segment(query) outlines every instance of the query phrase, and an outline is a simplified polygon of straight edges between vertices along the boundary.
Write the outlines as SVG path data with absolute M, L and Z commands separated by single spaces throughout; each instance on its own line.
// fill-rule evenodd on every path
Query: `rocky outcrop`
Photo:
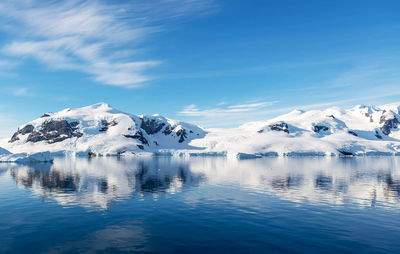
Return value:
M 392 119 L 387 119 L 383 116 L 381 116 L 380 121 L 381 125 L 383 122 L 383 126 L 381 128 L 382 132 L 386 135 L 389 135 L 391 132 L 391 130 L 397 128 L 399 123 L 398 119 L 396 117 L 390 118 Z
M 352 135 L 357 137 L 359 135 L 357 133 L 351 130 L 349 130 L 348 133 Z
M 127 138 L 131 138 L 139 140 L 142 144 L 149 145 L 148 141 L 147 140 L 144 136 L 142 132 L 140 131 L 137 132 L 133 135 L 128 135 L 130 134 L 123 135 Z
M 282 131 L 288 133 L 289 133 L 288 124 L 284 122 L 281 122 L 277 123 L 269 125 L 269 128 L 274 131 Z
M 322 125 L 314 125 L 313 127 L 313 131 L 317 133 L 320 133 L 320 131 L 328 131 L 329 129 L 329 127 Z
M 51 113 L 46 113 L 42 115 L 41 118 L 50 117 L 51 115 Z
M 109 127 L 116 126 L 117 124 L 117 122 L 115 120 L 108 122 L 106 120 L 102 120 L 101 123 L 102 127 L 98 130 L 101 132 L 104 132 L 108 130 Z
M 34 143 L 43 141 L 47 141 L 48 144 L 59 142 L 69 138 L 75 137 L 80 138 L 83 134 L 79 132 L 78 122 L 69 122 L 66 120 L 53 120 L 51 121 L 47 121 L 43 123 L 37 131 L 34 126 L 30 124 L 27 125 L 15 133 L 14 134 L 9 142 L 11 143 L 19 140 L 19 135 L 24 135 L 29 134 L 25 142 L 32 142 Z
M 18 129 L 18 131 L 14 133 L 9 142 L 11 143 L 16 141 L 19 140 L 18 134 L 19 135 L 24 135 L 30 133 L 32 133 L 34 129 L 34 126 L 29 124 L 25 126 L 21 129 Z
M 177 131 L 176 134 L 179 138 L 179 141 L 177 142 L 181 143 L 185 141 L 185 138 L 187 138 L 187 134 L 185 129 L 181 129 Z
M 176 127 L 171 126 L 168 126 L 164 129 L 163 133 L 164 135 L 168 135 L 172 133 L 175 128 Z
M 379 138 L 377 139 L 382 139 L 382 137 L 376 129 L 375 132 L 375 137 Z
M 146 117 L 143 117 L 142 120 L 140 127 L 142 129 L 148 134 L 151 135 L 159 132 L 166 124 L 155 119 L 150 119 Z

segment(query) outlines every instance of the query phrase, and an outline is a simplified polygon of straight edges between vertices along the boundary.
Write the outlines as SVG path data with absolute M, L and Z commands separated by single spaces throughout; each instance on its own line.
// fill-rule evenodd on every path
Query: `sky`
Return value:
M 339 0 L 335 1 L 321 0 L 282 0 L 278 1 L 260 0 L 203 0 L 81 1 L 1 0 L 0 8 L 0 136 L 9 136 L 20 125 L 37 118 L 45 112 L 85 106 L 100 102 L 105 102 L 120 110 L 135 114 L 158 114 L 208 127 L 234 127 L 249 121 L 265 120 L 298 109 L 322 109 L 334 106 L 349 108 L 358 104 L 377 105 L 400 101 L 400 1 Z

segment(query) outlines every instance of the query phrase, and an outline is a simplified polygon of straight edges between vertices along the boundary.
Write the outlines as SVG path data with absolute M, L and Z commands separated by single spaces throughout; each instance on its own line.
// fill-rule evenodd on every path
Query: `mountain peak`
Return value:
M 324 155 L 391 154 L 400 154 L 400 118 L 398 104 L 389 104 L 382 106 L 370 106 L 360 105 L 347 110 L 334 107 L 323 110 L 295 110 L 287 114 L 265 121 L 251 122 L 234 129 L 203 129 L 198 126 L 183 122 L 169 119 L 157 114 L 151 116 L 147 115 L 134 115 L 118 111 L 106 103 L 97 103 L 86 107 L 67 109 L 54 113 L 49 113 L 20 127 L 3 147 L 11 152 L 61 152 L 89 155 L 120 155 L 126 153 L 148 152 L 156 154 L 173 154 L 186 153 L 190 155 L 202 154 L 250 154 L 309 155 Z

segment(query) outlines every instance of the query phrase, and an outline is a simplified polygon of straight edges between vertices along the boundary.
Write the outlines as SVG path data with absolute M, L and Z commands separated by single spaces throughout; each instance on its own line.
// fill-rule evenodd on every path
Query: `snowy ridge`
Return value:
M 162 149 L 197 149 L 188 144 L 192 139 L 204 137 L 205 131 L 199 127 L 186 123 L 169 119 L 158 115 L 148 116 L 127 114 L 117 110 L 105 103 L 100 103 L 86 107 L 74 109 L 68 108 L 55 113 L 46 113 L 42 117 L 32 121 L 20 127 L 7 143 L 2 145 L 12 152 L 42 152 L 49 151 L 53 153 L 59 153 L 81 155 L 120 155 L 125 153 L 152 152 Z
M 232 152 L 243 153 L 254 156 L 270 155 L 292 156 L 371 155 L 400 155 L 400 133 L 398 127 L 400 121 L 399 110 L 399 104 L 391 104 L 377 107 L 359 105 L 349 110 L 344 110 L 336 107 L 323 110 L 315 110 L 307 111 L 295 110 L 289 113 L 267 121 L 252 122 L 230 130 L 217 129 L 201 140 L 197 140 L 192 143 L 200 146 L 211 147 L 215 150 L 228 150 Z
M 159 115 L 148 116 L 128 114 L 117 110 L 104 102 L 86 107 L 74 109 L 67 109 L 54 113 L 46 113 L 40 118 L 19 127 L 15 133 L 7 142 L 3 142 L 0 146 L 14 153 L 24 153 L 51 152 L 55 154 L 65 154 L 91 156 L 142 154 L 165 156 L 226 156 L 244 159 L 265 156 L 338 156 L 361 155 L 400 155 L 400 134 L 398 126 L 400 122 L 400 103 L 380 106 L 366 106 L 360 105 L 348 110 L 333 107 L 325 110 L 316 110 L 306 111 L 296 110 L 270 120 L 247 123 L 237 128 L 227 129 L 204 129 L 198 126 L 179 121 L 172 120 Z

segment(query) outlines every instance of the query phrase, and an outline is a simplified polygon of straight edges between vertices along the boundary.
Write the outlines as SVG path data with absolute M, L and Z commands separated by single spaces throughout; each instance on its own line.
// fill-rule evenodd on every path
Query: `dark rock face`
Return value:
M 41 118 L 50 117 L 50 114 L 46 113 L 42 115 Z
M 386 120 L 384 116 L 381 116 L 380 121 L 380 123 L 383 123 L 383 126 L 381 128 L 382 132 L 386 135 L 389 135 L 391 133 L 391 129 L 394 129 L 398 127 L 399 122 L 397 118 L 387 119 Z
M 347 156 L 353 156 L 355 155 L 351 152 L 342 150 L 338 150 L 338 153 L 339 151 L 342 155 Z
M 40 131 L 32 131 L 28 137 L 26 142 L 35 142 L 46 141 L 51 144 L 52 143 L 60 142 L 66 139 L 74 137 L 80 137 L 84 134 L 80 133 L 78 127 L 79 123 L 77 122 L 73 122 L 69 123 L 68 121 L 64 120 L 54 120 L 48 121 L 43 123 L 40 128 Z
M 329 129 L 329 127 L 322 125 L 316 125 L 313 127 L 313 131 L 317 133 L 319 133 L 321 131 L 328 131 Z
M 131 138 L 139 140 L 142 144 L 149 145 L 149 144 L 146 138 L 144 137 L 142 132 L 140 131 L 137 132 L 133 135 L 123 135 L 127 138 Z
M 378 139 L 382 139 L 382 136 L 377 132 L 379 131 L 375 131 L 375 135 Z
M 9 142 L 14 142 L 19 140 L 18 135 L 20 134 L 24 135 L 29 133 L 29 135 L 26 141 L 29 142 L 34 142 L 47 141 L 48 143 L 52 143 L 59 142 L 72 137 L 80 137 L 84 134 L 79 133 L 78 127 L 79 123 L 77 122 L 73 122 L 69 123 L 69 122 L 65 120 L 51 121 L 44 122 L 41 126 L 39 131 L 35 131 L 33 125 L 27 125 L 23 128 L 19 130 L 14 134 Z
M 96 154 L 92 152 L 88 152 L 88 157 L 91 158 L 98 156 Z
M 145 117 L 142 120 L 140 128 L 144 130 L 149 135 L 157 133 L 165 126 L 165 123 L 160 122 L 155 119 L 149 119 Z
M 172 132 L 175 128 L 176 127 L 168 126 L 167 126 L 163 132 L 163 134 L 167 136 L 168 135 L 172 133 Z
M 288 133 L 289 133 L 288 127 L 287 123 L 283 122 L 278 123 L 269 125 L 269 128 L 274 131 L 282 131 Z
M 368 113 L 363 114 L 366 115 L 364 116 L 370 118 L 370 122 L 372 123 L 373 121 L 372 115 Z
M 354 136 L 358 136 L 358 134 L 353 131 L 349 130 L 348 133 Z
M 114 126 L 118 125 L 117 124 L 117 122 L 113 120 L 114 121 L 108 122 L 106 120 L 102 120 L 101 122 L 102 126 L 99 131 L 102 132 L 103 132 L 107 131 L 109 127 Z
M 18 131 L 14 133 L 10 141 L 9 142 L 11 143 L 16 141 L 19 140 L 18 136 L 19 134 L 24 135 L 30 133 L 34 130 L 34 126 L 29 124 L 29 125 L 24 126 L 23 128 L 18 130 Z
M 187 134 L 185 129 L 181 129 L 176 132 L 176 133 L 179 138 L 180 136 L 180 138 L 178 142 L 180 143 L 184 142 L 185 138 L 187 138 Z

